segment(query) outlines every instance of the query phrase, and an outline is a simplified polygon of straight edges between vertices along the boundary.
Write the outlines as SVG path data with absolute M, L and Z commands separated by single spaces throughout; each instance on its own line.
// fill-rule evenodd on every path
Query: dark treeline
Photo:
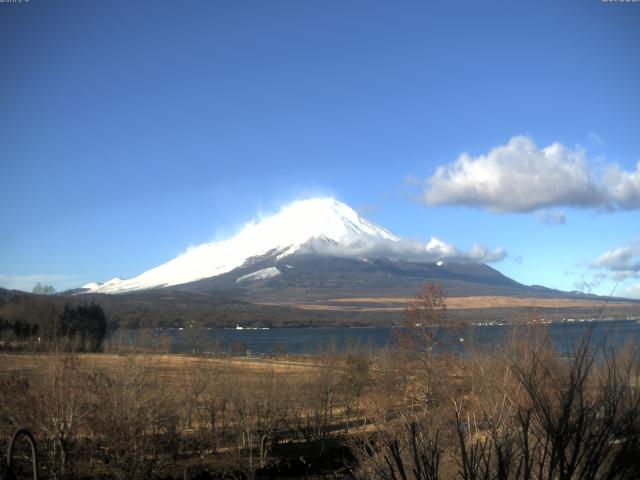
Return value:
M 39 324 L 35 323 L 22 322 L 21 320 L 10 321 L 1 317 L 0 318 L 0 338 L 4 338 L 11 334 L 18 340 L 24 340 L 31 337 L 37 337 L 39 330 Z
M 107 321 L 104 312 L 100 306 L 95 304 L 72 306 L 66 303 L 58 321 L 54 323 L 54 337 L 64 339 L 63 345 L 68 349 L 73 351 L 84 352 L 86 351 L 95 352 L 101 351 L 103 343 L 107 334 Z
M 0 316 L 0 348 L 7 350 L 43 350 L 62 349 L 67 351 L 88 352 L 100 352 L 108 332 L 108 323 L 103 309 L 95 303 L 87 304 L 71 305 L 65 302 L 60 309 L 57 305 L 44 301 L 28 310 L 18 303 L 13 311 L 9 308 L 4 310 L 12 313 L 15 319 L 10 320 Z

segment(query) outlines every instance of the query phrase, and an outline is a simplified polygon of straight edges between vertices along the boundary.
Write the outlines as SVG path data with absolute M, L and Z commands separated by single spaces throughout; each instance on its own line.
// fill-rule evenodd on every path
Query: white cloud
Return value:
M 428 243 L 424 246 L 424 250 L 428 256 L 431 256 L 435 259 L 441 260 L 452 257 L 457 255 L 457 249 L 452 245 L 444 242 L 436 237 L 432 237 Z M 418 251 L 420 251 L 421 246 L 416 245 Z M 400 248 L 404 248 L 407 246 L 400 246 Z
M 637 278 L 640 274 L 640 241 L 606 251 L 595 260 L 591 265 L 592 268 L 607 271 L 615 281 L 623 281 L 632 278 Z
M 609 291 L 603 290 L 609 288 L 617 297 L 640 298 L 640 239 L 606 251 L 591 262 L 576 266 L 588 267 L 588 270 L 582 273 L 579 281 L 574 282 L 574 288 L 587 293 L 609 294 Z M 566 276 L 575 272 L 565 272 Z
M 618 296 L 634 298 L 640 298 L 640 283 L 636 282 L 640 279 L 640 241 L 637 241 L 606 251 L 590 264 L 591 270 L 597 272 L 594 276 L 598 281 L 602 281 L 606 278 L 620 285 L 617 291 Z
M 529 136 L 515 136 L 506 144 L 492 149 L 485 155 L 473 157 L 466 153 L 461 154 L 453 163 L 438 167 L 433 175 L 428 179 L 424 199 L 429 205 L 461 205 L 486 209 L 493 212 L 527 212 L 556 207 L 592 208 L 606 210 L 622 209 L 627 210 L 640 208 L 640 161 L 635 172 L 628 172 L 613 164 L 605 165 L 604 173 L 599 179 L 593 174 L 586 159 L 585 151 L 579 147 L 573 149 L 556 142 L 544 148 L 539 148 Z
M 492 251 L 487 250 L 485 247 L 479 244 L 475 244 L 472 248 L 467 254 L 470 259 L 480 263 L 490 263 L 502 261 L 507 256 L 507 252 L 501 246 Z
M 640 161 L 636 166 L 636 170 L 633 172 L 624 171 L 616 165 L 609 166 L 603 177 L 603 183 L 611 204 L 625 210 L 630 210 L 640 208 Z
M 507 256 L 507 252 L 502 248 L 498 248 L 492 251 L 480 244 L 476 244 L 468 251 L 461 251 L 454 246 L 443 241 L 433 236 L 428 243 L 424 247 L 427 256 L 434 261 L 444 260 L 479 263 L 490 263 L 502 261 Z
M 307 247 L 315 252 L 348 257 L 384 257 L 399 258 L 414 261 L 430 262 L 445 261 L 468 263 L 492 263 L 501 261 L 507 256 L 507 252 L 502 248 L 490 250 L 482 245 L 477 244 L 467 251 L 460 250 L 456 247 L 433 236 L 428 243 L 404 239 L 394 240 L 378 239 L 374 238 L 366 239 L 359 237 L 352 241 L 346 240 L 344 244 L 339 245 L 320 239 L 311 242 Z

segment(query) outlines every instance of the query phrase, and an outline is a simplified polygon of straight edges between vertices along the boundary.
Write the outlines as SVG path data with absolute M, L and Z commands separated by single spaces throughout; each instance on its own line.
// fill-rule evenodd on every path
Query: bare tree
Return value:
M 315 438 L 320 440 L 320 450 L 323 451 L 331 432 L 331 429 L 334 423 L 335 409 L 338 402 L 337 396 L 338 390 L 337 361 L 336 356 L 335 345 L 329 345 L 319 358 L 319 364 L 310 376 L 311 383 L 308 387 L 308 393 L 310 396 L 310 411 L 309 413 Z
M 81 425 L 90 411 L 90 406 L 86 397 L 86 392 L 88 381 L 88 375 L 80 369 L 78 357 L 70 354 L 58 354 L 48 360 L 47 366 L 43 369 L 47 372 L 37 394 L 38 416 L 38 426 L 50 446 L 47 450 L 51 467 L 51 471 L 55 478 L 63 478 L 67 477 L 75 442 Z
M 224 437 L 228 422 L 228 407 L 232 389 L 232 376 L 229 362 L 224 360 L 208 359 L 198 364 L 198 373 L 203 386 L 198 407 L 198 412 L 200 427 L 205 434 L 212 451 L 217 451 L 220 437 Z
M 366 388 L 371 382 L 371 367 L 372 361 L 370 352 L 365 349 L 360 349 L 355 346 L 351 346 L 347 352 L 343 355 L 344 364 L 339 373 L 339 387 L 344 407 L 345 419 L 345 431 L 349 431 L 351 419 L 354 418 L 356 425 L 360 424 L 361 406 L 361 401 Z
M 236 385 L 233 394 L 232 403 L 236 417 L 241 428 L 240 447 L 247 452 L 250 470 L 254 467 L 253 460 L 254 452 L 258 452 L 259 465 L 263 468 L 268 453 L 274 444 L 274 440 L 279 427 L 284 424 L 288 406 L 282 402 L 278 394 L 281 390 L 282 379 L 272 371 L 252 382 L 246 377 Z
M 170 444 L 176 437 L 178 418 L 175 407 L 162 385 L 161 380 L 150 367 L 149 357 L 138 355 L 132 355 L 125 358 L 119 370 L 111 376 L 100 376 L 101 380 L 95 383 L 96 403 L 91 421 L 92 433 L 100 442 L 105 460 L 115 468 L 118 478 L 125 480 L 151 476 L 154 471 L 166 461 L 165 452 L 175 449 Z
M 183 358 L 183 368 L 184 374 L 180 386 L 179 392 L 185 411 L 185 427 L 191 429 L 194 414 L 200 401 L 200 397 L 203 393 L 206 387 L 205 380 L 202 376 L 199 368 L 193 364 L 192 358 Z
M 409 360 L 415 362 L 418 366 L 414 369 L 417 381 L 412 383 L 419 389 L 411 394 L 413 405 L 425 404 L 431 400 L 433 392 L 434 370 L 434 356 L 436 349 L 444 347 L 444 334 L 443 329 L 447 314 L 446 295 L 442 285 L 429 283 L 423 286 L 405 312 L 405 327 L 397 333 L 398 344 Z

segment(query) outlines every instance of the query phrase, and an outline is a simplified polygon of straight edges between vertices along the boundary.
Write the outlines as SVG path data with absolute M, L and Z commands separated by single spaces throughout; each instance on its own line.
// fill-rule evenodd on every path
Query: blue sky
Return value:
M 188 246 L 227 237 L 259 212 L 270 212 L 295 199 L 332 194 L 399 235 L 428 241 L 433 235 L 464 250 L 478 244 L 506 249 L 507 257 L 491 265 L 522 283 L 608 294 L 617 283 L 616 294 L 640 296 L 640 54 L 640 4 L 582 1 L 480 2 L 275 1 L 99 2 L 32 0 L 20 3 L 0 3 L 0 197 L 3 206 L 0 227 L 0 286 L 29 289 L 39 280 L 61 289 L 115 277 L 132 277 L 183 252 Z

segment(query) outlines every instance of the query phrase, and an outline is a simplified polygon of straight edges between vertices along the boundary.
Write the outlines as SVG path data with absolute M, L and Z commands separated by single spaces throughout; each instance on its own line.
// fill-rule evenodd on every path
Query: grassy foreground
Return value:
M 0 354 L 0 445 L 5 445 L 17 425 L 32 429 L 40 446 L 40 473 L 43 478 L 326 478 L 427 479 L 640 478 L 640 358 L 635 344 L 617 352 L 585 340 L 570 359 L 557 357 L 541 327 L 515 327 L 507 342 L 494 352 L 479 351 L 468 343 L 464 356 L 444 354 L 430 329 L 421 327 L 398 339 L 395 349 L 373 351 L 356 346 L 340 354 L 330 348 L 314 357 L 253 359 L 218 356 L 165 355 L 139 352 L 91 354 Z M 28 472 L 28 466 L 17 453 L 18 467 Z

